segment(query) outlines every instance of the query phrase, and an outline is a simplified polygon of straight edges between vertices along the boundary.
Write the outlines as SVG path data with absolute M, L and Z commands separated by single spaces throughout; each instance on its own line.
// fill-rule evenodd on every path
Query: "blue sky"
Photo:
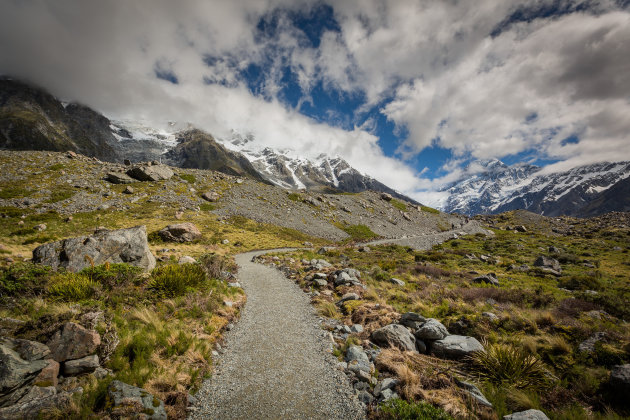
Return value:
M 323 153 L 340 156 L 361 171 L 421 201 L 429 201 L 449 183 L 466 176 L 471 160 L 498 158 L 509 164 L 537 164 L 551 171 L 599 161 L 630 160 L 630 1 L 624 0 L 481 0 L 473 2 L 430 0 L 348 0 L 337 2 L 314 0 L 167 1 L 99 2 L 27 0 L 0 5 L 0 72 L 32 80 L 61 97 L 85 103 L 112 117 L 145 120 L 157 125 L 169 121 L 189 122 L 225 139 L 233 131 L 254 136 L 260 145 L 292 150 L 308 158 Z

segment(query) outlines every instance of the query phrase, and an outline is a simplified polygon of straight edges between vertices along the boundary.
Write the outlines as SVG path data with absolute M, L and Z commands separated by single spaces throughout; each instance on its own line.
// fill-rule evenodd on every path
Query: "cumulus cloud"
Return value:
M 598 160 L 629 159 L 630 102 L 630 14 L 611 0 L 575 2 L 551 0 L 481 0 L 474 2 L 431 0 L 351 0 L 329 3 L 335 25 L 323 26 L 317 44 L 293 18 L 297 14 L 310 16 L 326 7 L 325 2 L 310 0 L 177 1 L 155 0 L 85 2 L 77 0 L 23 0 L 3 2 L 0 8 L 0 72 L 36 82 L 64 99 L 80 101 L 114 118 L 142 119 L 157 122 L 173 120 L 190 122 L 222 137 L 234 130 L 254 134 L 263 144 L 314 156 L 323 151 L 343 157 L 360 170 L 422 201 L 428 194 L 466 174 L 462 166 L 472 158 L 490 158 L 523 153 L 562 161 L 548 171 Z M 313 91 L 317 86 L 344 97 L 365 98 L 349 116 L 332 109 L 323 111 L 319 121 L 300 114 L 301 107 L 314 104 Z M 422 149 L 435 145 L 452 150 L 454 157 L 440 174 L 428 180 L 421 161 L 417 169 L 410 163 Z M 375 134 L 379 112 L 408 134 L 395 157 L 386 157 Z M 293 107 L 285 101 L 283 89 L 287 71 L 295 78 L 300 97 Z M 252 65 L 260 74 L 242 76 Z M 575 135 L 579 143 L 562 141 Z M 267 33 L 261 23 L 272 25 Z

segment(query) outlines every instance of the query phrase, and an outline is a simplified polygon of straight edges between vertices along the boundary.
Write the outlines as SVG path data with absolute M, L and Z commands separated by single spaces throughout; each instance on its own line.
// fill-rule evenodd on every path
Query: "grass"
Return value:
M 49 203 L 55 203 L 66 200 L 74 196 L 75 195 L 75 191 L 71 189 L 65 189 L 61 188 L 63 189 L 58 189 L 51 192 L 50 197 L 44 202 Z
M 15 198 L 28 197 L 32 192 L 31 190 L 24 188 L 20 186 L 12 186 L 3 186 L 0 190 L 0 199 L 11 199 Z
M 378 408 L 378 415 L 374 418 L 381 420 L 453 420 L 455 419 L 443 410 L 425 402 L 420 401 L 411 403 L 400 399 L 394 399 L 387 402 L 380 404 Z
M 300 194 L 296 193 L 289 193 L 287 196 L 288 199 L 295 202 L 300 202 L 302 201 L 302 197 Z
M 426 206 L 423 205 L 420 208 L 422 209 L 420 210 L 428 213 L 437 214 L 441 213 L 439 211 L 439 210 Z
M 186 181 L 190 184 L 194 184 L 197 181 L 195 176 L 191 174 L 186 174 L 182 173 L 178 175 L 179 177 L 180 178 Z
M 350 237 L 350 241 L 365 241 L 373 239 L 380 237 L 375 233 L 366 225 L 359 224 L 357 225 L 349 225 L 342 228 Z
M 198 264 L 174 265 L 161 265 L 148 276 L 136 267 L 125 264 L 108 264 L 87 268 L 79 273 L 53 272 L 48 268 L 29 263 L 20 263 L 0 268 L 0 315 L 25 320 L 25 327 L 11 330 L 12 337 L 44 340 L 56 326 L 69 320 L 82 323 L 84 314 L 102 310 L 102 316 L 95 326 L 101 335 L 103 346 L 99 354 L 107 367 L 113 370 L 114 376 L 97 381 L 89 376 L 79 377 L 79 385 L 84 387 L 84 393 L 66 417 L 97 418 L 103 414 L 107 384 L 114 378 L 145 389 L 164 401 L 170 418 L 185 418 L 186 395 L 190 392 L 194 393 L 212 370 L 212 350 L 215 342 L 220 339 L 223 328 L 236 316 L 243 299 L 240 289 L 230 288 L 218 277 L 237 267 L 231 259 L 217 255 L 200 256 Z M 225 306 L 224 299 L 236 303 L 231 307 Z
M 396 208 L 404 212 L 408 211 L 407 210 L 407 205 L 403 202 L 399 200 L 395 199 L 392 199 L 390 202 L 391 205 Z

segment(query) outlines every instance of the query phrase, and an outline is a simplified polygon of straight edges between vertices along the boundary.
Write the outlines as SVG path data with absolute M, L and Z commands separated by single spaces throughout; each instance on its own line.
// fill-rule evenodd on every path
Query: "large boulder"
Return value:
M 145 390 L 125 383 L 117 380 L 111 382 L 108 391 L 108 396 L 113 404 L 112 413 L 114 416 L 124 418 L 135 418 L 142 413 L 145 419 L 158 420 L 166 420 L 167 416 L 164 407 L 164 403 Z
M 402 314 L 399 323 L 416 331 L 426 320 L 422 315 L 412 312 L 409 312 Z
M 164 165 L 149 165 L 151 166 L 145 164 L 133 167 L 127 171 L 127 175 L 131 177 L 140 181 L 156 181 L 169 179 L 175 174 L 168 166 Z
M 140 267 L 147 271 L 152 270 L 155 266 L 156 262 L 148 247 L 146 226 L 138 226 L 130 228 L 115 230 L 100 229 L 90 236 L 84 236 L 66 239 L 42 245 L 33 250 L 33 261 L 39 263 L 50 266 L 54 269 L 64 268 L 73 272 L 77 272 L 93 264 L 98 265 L 106 263 L 126 263 Z
M 159 235 L 162 239 L 166 241 L 181 242 L 191 242 L 197 239 L 201 238 L 202 235 L 198 228 L 192 223 L 187 222 L 177 224 L 169 225 L 159 231 Z
M 24 360 L 9 343 L 5 342 L 0 345 L 0 407 L 4 407 L 15 403 L 27 393 L 30 388 L 27 387 L 48 364 L 43 360 Z
M 431 349 L 436 356 L 452 359 L 459 359 L 477 352 L 484 351 L 483 347 L 479 341 L 472 337 L 456 335 L 449 335 L 443 339 L 433 342 Z
M 73 360 L 69 360 L 64 363 L 64 367 L 63 371 L 65 376 L 76 376 L 87 373 L 94 372 L 100 365 L 98 356 L 96 354 Z
M 100 335 L 95 331 L 87 329 L 78 324 L 71 322 L 66 322 L 53 336 L 47 344 L 51 351 L 53 359 L 58 362 L 62 362 L 69 360 L 79 359 L 95 353 L 101 342 Z
M 404 351 L 416 351 L 416 339 L 406 327 L 398 324 L 390 324 L 374 331 L 371 336 L 372 341 L 382 346 L 388 346 L 396 347 Z
M 415 336 L 416 338 L 422 340 L 440 340 L 448 336 L 448 332 L 446 328 L 442 323 L 435 319 L 430 318 L 416 331 Z
M 503 420 L 550 420 L 542 411 L 534 409 L 529 409 L 529 410 L 518 412 L 508 415 L 503 416 Z
M 111 172 L 106 175 L 105 179 L 110 182 L 114 184 L 128 184 L 132 183 L 137 182 L 137 180 L 132 178 L 126 174 L 121 172 Z

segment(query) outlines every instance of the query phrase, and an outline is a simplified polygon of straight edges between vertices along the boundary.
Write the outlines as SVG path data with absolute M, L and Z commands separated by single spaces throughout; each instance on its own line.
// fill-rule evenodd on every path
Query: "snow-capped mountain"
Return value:
M 621 198 L 613 194 L 603 194 L 608 190 L 630 177 L 630 162 L 600 163 L 577 167 L 564 172 L 547 173 L 539 167 L 532 165 L 519 165 L 509 166 L 496 159 L 471 163 L 476 166 L 474 174 L 452 184 L 443 190 L 448 193 L 442 203 L 436 203 L 441 210 L 449 212 L 456 212 L 469 215 L 489 213 L 497 213 L 517 209 L 524 209 L 549 216 L 567 215 L 578 216 L 586 214 L 588 205 L 596 200 L 605 201 L 607 210 L 625 211 L 630 210 Z M 593 211 L 589 206 L 588 214 L 592 215 Z

